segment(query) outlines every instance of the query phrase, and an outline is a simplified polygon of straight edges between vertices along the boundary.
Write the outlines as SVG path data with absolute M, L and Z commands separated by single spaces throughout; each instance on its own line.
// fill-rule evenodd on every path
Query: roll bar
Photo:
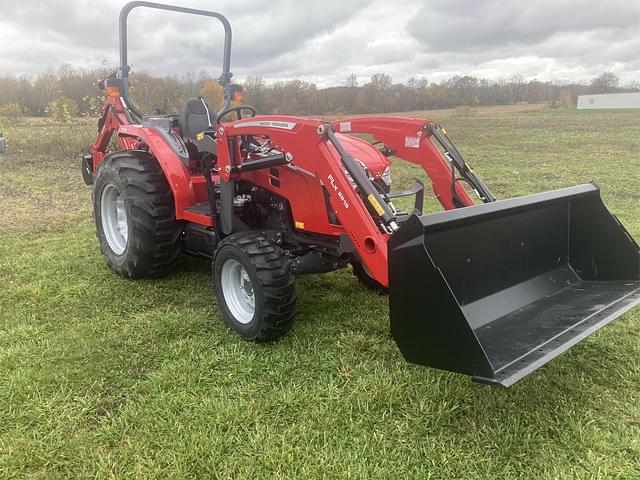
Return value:
M 119 39 L 120 67 L 118 71 L 118 77 L 122 79 L 124 88 L 123 94 L 123 98 L 126 105 L 135 114 L 142 117 L 142 113 L 134 107 L 129 97 L 129 91 L 128 78 L 129 74 L 127 42 L 128 38 L 127 31 L 127 22 L 129 14 L 135 8 L 142 7 L 209 17 L 215 18 L 221 22 L 225 32 L 223 59 L 223 70 L 219 80 L 224 89 L 224 103 L 221 111 L 229 106 L 231 99 L 231 92 L 229 88 L 230 82 L 233 75 L 230 71 L 232 33 L 231 26 L 227 18 L 221 14 L 217 12 L 188 8 L 145 1 L 133 1 L 128 3 L 122 8 L 119 18 Z

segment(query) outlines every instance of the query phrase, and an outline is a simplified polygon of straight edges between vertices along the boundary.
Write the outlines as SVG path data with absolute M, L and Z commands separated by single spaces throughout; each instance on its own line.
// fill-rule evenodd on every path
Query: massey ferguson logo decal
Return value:
M 297 124 L 295 122 L 277 121 L 273 121 L 262 120 L 258 121 L 252 121 L 237 123 L 233 126 L 236 128 L 245 127 L 261 127 L 276 128 L 288 130 L 292 130 Z
M 342 202 L 345 209 L 349 209 L 349 205 L 346 199 L 343 194 L 339 189 L 338 191 L 338 187 L 332 174 L 331 173 L 328 177 L 329 182 L 333 189 L 335 191 Z

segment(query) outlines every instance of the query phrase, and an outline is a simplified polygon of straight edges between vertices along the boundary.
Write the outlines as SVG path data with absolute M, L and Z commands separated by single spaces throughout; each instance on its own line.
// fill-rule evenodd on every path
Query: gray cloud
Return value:
M 320 3 L 289 0 L 240 0 L 225 3 L 209 0 L 173 0 L 182 5 L 206 9 L 219 9 L 231 20 L 234 30 L 233 71 L 240 80 L 253 73 L 269 80 L 302 79 L 324 85 L 340 84 L 352 72 L 363 82 L 374 73 L 384 71 L 400 82 L 413 75 L 426 77 L 434 81 L 459 73 L 499 79 L 521 74 L 530 78 L 586 81 L 604 70 L 613 70 L 626 83 L 640 80 L 640 3 L 626 0 L 516 0 L 512 1 L 418 0 L 326 0 Z M 117 64 L 117 19 L 124 0 L 0 0 L 0 74 L 32 75 L 64 62 L 81 68 Z M 206 71 L 217 76 L 222 60 L 222 29 L 210 19 L 140 9 L 131 14 L 129 59 L 133 67 L 154 73 L 179 75 L 189 72 Z
M 621 33 L 633 28 L 638 36 L 639 6 L 637 2 L 625 0 L 592 1 L 578 0 L 548 0 L 526 1 L 483 0 L 471 2 L 466 0 L 450 0 L 446 2 L 428 2 L 422 6 L 408 24 L 408 29 L 427 49 L 443 51 L 475 51 L 498 46 L 534 46 L 557 35 L 575 32 L 592 32 L 599 34 L 611 31 Z

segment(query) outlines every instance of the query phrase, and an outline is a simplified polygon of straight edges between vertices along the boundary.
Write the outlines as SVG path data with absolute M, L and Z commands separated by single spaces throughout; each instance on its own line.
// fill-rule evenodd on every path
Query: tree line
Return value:
M 267 82 L 261 76 L 249 76 L 244 82 L 243 103 L 252 105 L 262 114 L 317 115 L 381 113 L 472 106 L 540 103 L 569 107 L 575 105 L 578 95 L 593 93 L 607 93 L 640 91 L 640 84 L 622 87 L 617 76 L 610 72 L 604 72 L 585 84 L 541 81 L 516 75 L 507 80 L 496 81 L 467 75 L 457 75 L 441 82 L 430 82 L 427 77 L 413 76 L 405 83 L 394 83 L 391 76 L 384 73 L 375 74 L 361 86 L 354 74 L 347 77 L 342 85 L 319 89 L 315 84 L 300 80 Z M 60 119 L 81 115 L 92 116 L 99 114 L 102 103 L 102 93 L 97 87 L 97 83 L 111 72 L 107 69 L 81 70 L 64 65 L 55 70 L 49 70 L 34 77 L 0 76 L 0 116 L 53 116 Z M 202 95 L 215 107 L 222 105 L 222 89 L 216 80 L 204 74 L 188 74 L 180 78 L 173 76 L 158 77 L 142 72 L 132 73 L 130 93 L 135 104 L 143 111 L 149 114 L 177 113 L 187 97 Z

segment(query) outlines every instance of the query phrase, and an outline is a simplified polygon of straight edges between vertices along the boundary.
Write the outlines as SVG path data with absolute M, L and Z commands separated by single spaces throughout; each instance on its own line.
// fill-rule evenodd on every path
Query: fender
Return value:
M 182 160 L 169 145 L 159 132 L 152 128 L 149 128 L 138 125 L 122 125 L 118 131 L 118 137 L 135 137 L 139 139 L 147 145 L 151 154 L 158 162 L 162 169 L 172 191 L 174 199 L 176 212 L 176 219 L 185 219 L 184 210 L 195 203 L 196 196 L 192 182 L 191 182 L 189 173 Z

